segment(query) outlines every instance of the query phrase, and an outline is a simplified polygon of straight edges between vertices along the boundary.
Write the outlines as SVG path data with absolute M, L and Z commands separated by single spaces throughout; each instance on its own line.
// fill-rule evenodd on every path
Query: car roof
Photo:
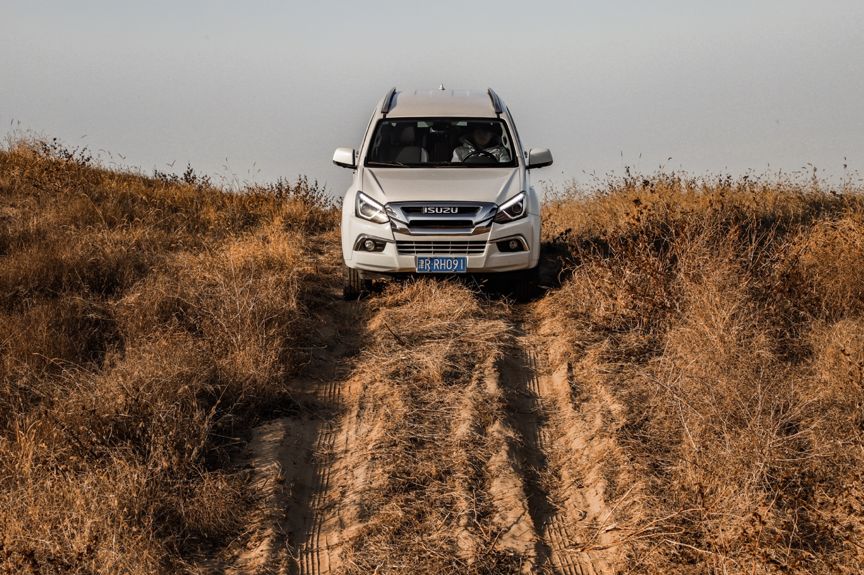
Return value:
M 388 104 L 385 116 L 394 118 L 407 117 L 498 117 L 492 100 L 499 98 L 490 90 L 449 90 L 449 89 L 401 91 L 393 89 L 379 103 L 378 109 L 384 111 L 384 106 Z M 504 107 L 498 100 L 499 106 Z

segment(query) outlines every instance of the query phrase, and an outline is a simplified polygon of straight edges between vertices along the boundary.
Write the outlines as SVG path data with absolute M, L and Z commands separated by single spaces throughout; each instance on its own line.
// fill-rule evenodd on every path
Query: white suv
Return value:
M 518 273 L 517 291 L 527 283 L 527 275 L 538 266 L 540 254 L 540 223 L 539 200 L 529 180 L 529 170 L 553 164 L 549 149 L 524 150 L 508 108 L 493 91 L 468 91 L 440 90 L 405 92 L 392 88 L 376 106 L 359 151 L 341 147 L 334 152 L 333 163 L 354 170 L 353 182 L 344 197 L 341 226 L 342 248 L 346 269 L 345 298 L 354 298 L 367 289 L 373 278 L 401 273 L 440 274 L 508 272 Z

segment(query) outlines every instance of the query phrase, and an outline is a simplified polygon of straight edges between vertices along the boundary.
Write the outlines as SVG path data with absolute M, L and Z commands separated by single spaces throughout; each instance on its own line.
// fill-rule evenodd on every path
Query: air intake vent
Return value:
M 397 250 L 399 254 L 408 255 L 470 255 L 481 254 L 485 251 L 486 244 L 486 240 L 474 241 L 459 241 L 434 240 L 430 241 L 396 241 Z

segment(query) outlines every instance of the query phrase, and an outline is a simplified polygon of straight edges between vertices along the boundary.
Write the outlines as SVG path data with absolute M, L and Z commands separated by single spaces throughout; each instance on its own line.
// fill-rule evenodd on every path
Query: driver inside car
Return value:
M 509 150 L 498 141 L 498 135 L 489 124 L 479 124 L 474 127 L 469 137 L 460 138 L 461 145 L 454 149 L 451 162 L 457 163 L 474 161 L 480 163 L 489 162 L 493 159 L 497 162 L 509 162 L 511 158 Z

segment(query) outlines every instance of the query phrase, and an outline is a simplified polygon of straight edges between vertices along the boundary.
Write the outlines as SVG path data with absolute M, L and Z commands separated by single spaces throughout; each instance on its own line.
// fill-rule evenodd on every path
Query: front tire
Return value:
M 368 294 L 371 290 L 372 284 L 370 280 L 362 278 L 359 270 L 345 266 L 345 276 L 343 290 L 343 299 L 350 301 L 356 300 L 363 296 Z
M 524 303 L 529 301 L 533 295 L 535 289 L 538 284 L 539 273 L 539 265 L 530 269 L 513 272 L 512 279 L 512 287 L 511 291 L 512 295 L 517 302 Z

